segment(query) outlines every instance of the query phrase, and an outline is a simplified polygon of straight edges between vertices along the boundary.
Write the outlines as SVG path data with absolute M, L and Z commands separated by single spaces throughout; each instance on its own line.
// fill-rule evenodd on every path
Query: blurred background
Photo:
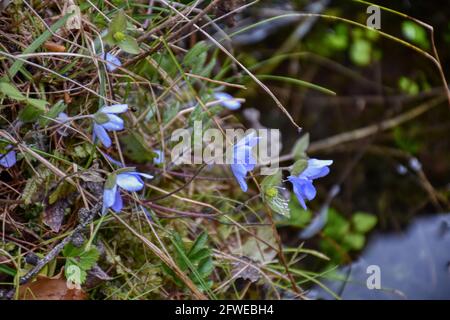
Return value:
M 450 111 L 439 67 L 430 58 L 438 53 L 444 75 L 448 75 L 450 34 L 449 5 L 443 1 L 393 1 L 377 2 L 393 10 L 381 10 L 380 31 L 397 38 L 393 40 L 344 20 L 331 18 L 336 16 L 365 25 L 369 15 L 366 11 L 370 4 L 353 1 L 262 1 L 247 10 L 230 26 L 239 31 L 245 26 L 249 29 L 234 35 L 232 42 L 239 58 L 267 84 L 310 138 L 309 156 L 334 160 L 330 176 L 319 183 L 321 201 L 310 204 L 317 216 L 330 188 L 338 182 L 341 191 L 331 202 L 321 240 L 305 242 L 307 246 L 320 249 L 339 263 L 363 262 L 382 266 L 387 286 L 396 289 L 381 297 L 450 298 L 449 256 L 446 217 L 439 215 L 449 212 L 450 178 Z M 281 128 L 285 155 L 301 136 L 270 98 L 248 80 L 248 90 L 241 94 L 247 99 L 242 117 L 251 127 L 257 118 L 261 125 L 271 128 Z M 299 244 L 297 228 L 307 226 L 315 215 L 294 207 L 290 223 L 282 231 L 284 240 Z M 360 289 L 336 287 L 344 297 L 381 298 L 365 287 L 366 269 L 361 267 L 353 276 L 360 279 Z M 311 16 L 295 15 L 302 12 L 315 13 Z M 305 81 L 318 87 L 308 86 L 295 80 Z M 415 46 L 416 50 L 401 42 L 405 41 Z M 434 44 L 432 39 L 431 26 L 434 30 Z M 345 276 L 349 277 L 350 271 L 346 269 Z

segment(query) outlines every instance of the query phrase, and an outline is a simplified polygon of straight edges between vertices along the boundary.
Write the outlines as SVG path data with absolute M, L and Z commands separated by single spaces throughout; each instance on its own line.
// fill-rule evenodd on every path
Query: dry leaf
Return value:
M 43 215 L 43 223 L 49 227 L 50 227 L 52 231 L 56 233 L 59 232 L 64 218 L 66 209 L 70 207 L 77 195 L 77 192 L 70 192 L 71 188 L 65 189 L 60 187 L 55 190 L 50 196 L 46 202 L 47 205 L 44 210 Z M 61 186 L 66 186 L 62 184 Z
M 48 41 L 46 41 L 43 46 L 44 46 L 44 48 L 51 52 L 65 52 L 66 50 L 65 46 L 58 44 L 54 42 Z
M 252 265 L 256 265 L 256 263 L 247 257 L 243 256 L 239 257 L 240 261 L 233 262 L 233 266 L 232 273 L 233 277 L 240 278 L 251 281 L 252 282 L 256 282 L 258 281 L 260 277 L 260 271 Z
M 244 242 L 242 246 L 232 248 L 232 253 L 238 255 L 242 255 L 247 257 L 254 261 L 261 263 L 266 263 L 271 261 L 277 256 L 277 252 L 272 248 L 276 248 L 276 243 L 274 238 L 272 229 L 269 227 L 261 227 L 263 228 L 258 228 L 257 233 L 258 238 L 251 236 Z M 265 242 L 258 240 L 257 238 L 264 240 Z M 267 245 L 270 244 L 271 246 Z
M 111 277 L 103 270 L 96 264 L 92 269 L 88 271 L 87 279 L 85 285 L 86 288 L 92 288 L 94 287 L 103 281 L 108 281 L 114 279 Z
M 69 30 L 77 30 L 81 29 L 82 24 L 81 17 L 81 13 L 80 9 L 72 0 L 68 0 L 66 3 L 67 7 L 64 11 L 64 14 L 73 13 L 73 14 L 66 22 L 66 28 Z
M 60 230 L 63 220 L 65 213 L 65 209 L 69 206 L 68 202 L 62 199 L 53 204 L 46 207 L 43 214 L 43 220 L 44 224 L 51 228 L 52 231 L 56 233 Z
M 67 92 L 68 91 L 64 92 L 64 100 L 66 104 L 70 104 L 72 101 L 72 99 L 69 93 Z
M 98 182 L 102 183 L 104 182 L 104 178 L 97 172 L 92 170 L 88 170 L 81 173 L 80 176 L 81 179 L 86 182 Z
M 24 300 L 83 300 L 87 299 L 87 294 L 83 290 L 79 289 L 69 289 L 67 286 L 66 281 L 59 276 L 59 278 L 50 278 L 43 276 L 38 276 L 36 281 L 26 284 L 20 287 L 19 292 L 19 299 Z

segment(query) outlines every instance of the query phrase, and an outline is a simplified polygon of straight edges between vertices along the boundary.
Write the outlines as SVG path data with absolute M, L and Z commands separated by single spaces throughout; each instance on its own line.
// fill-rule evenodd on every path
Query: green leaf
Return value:
M 74 157 L 82 158 L 86 158 L 90 156 L 93 153 L 95 153 L 95 148 L 92 144 L 86 143 L 81 144 L 76 146 L 75 147 L 71 153 Z
M 21 121 L 26 122 L 32 122 L 39 118 L 38 117 L 44 113 L 45 109 L 43 110 L 32 105 L 27 105 L 26 107 L 21 110 L 18 116 Z
M 365 241 L 365 236 L 357 233 L 349 233 L 344 236 L 343 243 L 346 246 L 351 250 L 360 250 L 364 247 Z
M 108 44 L 108 45 L 113 46 L 117 43 L 116 42 L 112 34 L 110 33 L 107 34 L 107 35 L 103 37 L 103 41 Z
M 16 271 L 16 270 L 9 267 L 5 265 L 0 264 L 0 272 L 4 273 L 11 276 L 15 276 L 17 272 Z
M 79 257 L 79 265 L 82 269 L 87 270 L 89 270 L 94 266 L 98 259 L 100 255 L 98 251 L 95 247 L 91 247 L 88 251 L 84 251 Z
M 420 88 L 418 83 L 413 80 L 407 77 L 403 76 L 399 78 L 398 84 L 399 88 L 404 92 L 411 95 L 416 95 L 420 92 Z
M 117 33 L 113 34 L 113 37 L 116 42 L 120 42 L 124 40 L 125 40 L 126 35 L 122 32 L 115 32 Z
M 140 51 L 139 45 L 136 40 L 132 37 L 128 35 L 124 35 L 124 39 L 116 44 L 123 50 L 128 53 L 133 54 L 138 54 Z
M 183 64 L 189 67 L 193 68 L 201 63 L 202 67 L 206 59 L 206 55 L 205 54 L 207 53 L 208 47 L 204 41 L 200 41 L 189 50 L 186 54 L 183 59 Z
M 189 255 L 188 258 L 194 263 L 198 262 L 211 255 L 211 250 L 208 248 L 203 248 L 194 253 Z
M 58 186 L 49 196 L 48 202 L 50 205 L 53 204 L 59 199 L 67 197 L 69 194 L 75 190 L 73 186 L 67 182 L 63 182 L 58 185 Z
M 0 92 L 7 96 L 11 99 L 19 101 L 23 101 L 27 99 L 15 86 L 7 82 L 1 81 L 0 84 Z
M 58 115 L 65 110 L 67 106 L 66 105 L 63 100 L 59 100 L 58 102 L 51 107 L 49 111 L 45 114 L 46 118 L 42 117 L 39 119 L 39 123 L 41 127 L 45 127 L 49 122 L 50 120 L 47 118 L 53 119 L 57 118 Z
M 200 275 L 204 278 L 208 277 L 212 272 L 214 268 L 213 262 L 210 256 L 199 263 L 198 267 L 198 271 Z
M 325 235 L 339 242 L 350 230 L 350 223 L 340 214 L 332 208 L 328 208 L 328 220 L 323 232 Z
M 215 58 L 212 58 L 208 64 L 207 64 L 200 70 L 199 75 L 203 76 L 204 77 L 208 77 L 210 76 L 213 69 L 217 62 Z
M 282 178 L 282 174 L 281 170 L 277 170 L 277 171 L 275 174 L 268 176 L 265 177 L 261 183 L 261 187 L 265 196 L 267 191 L 275 187 L 277 187 L 281 185 Z
M 129 158 L 134 161 L 140 163 L 145 163 L 153 160 L 154 154 L 152 150 L 147 146 L 145 142 L 140 135 L 130 132 L 130 134 L 120 135 L 119 139 L 123 147 L 124 154 Z
M 307 168 L 308 162 L 306 159 L 302 159 L 298 160 L 294 163 L 290 172 L 291 172 L 291 175 L 296 176 L 297 176 L 300 174 Z
M 284 197 L 280 192 L 276 192 L 278 193 L 274 196 L 270 198 L 266 198 L 265 201 L 269 206 L 272 210 L 288 218 L 290 217 L 289 202 L 289 200 Z
M 213 264 L 210 249 L 206 247 L 207 239 L 206 233 L 200 234 L 194 242 L 191 247 L 188 254 L 186 254 L 186 247 L 181 237 L 178 233 L 174 233 L 172 239 L 172 243 L 175 250 L 175 260 L 180 269 L 188 275 L 190 279 L 202 289 L 205 290 L 209 290 L 211 286 L 207 278 L 211 273 L 213 269 Z M 163 271 L 170 275 L 176 284 L 181 287 L 184 286 L 183 282 L 178 278 L 170 268 L 163 264 L 162 267 Z M 214 297 L 213 293 L 209 292 L 210 296 Z
M 378 220 L 376 216 L 368 213 L 362 212 L 356 212 L 352 217 L 352 222 L 354 230 L 358 232 L 363 234 L 368 232 L 369 231 L 374 228 L 377 223 Z
M 123 10 L 120 10 L 114 17 L 111 21 L 109 27 L 109 34 L 113 35 L 119 32 L 124 33 L 126 32 L 127 26 L 127 19 L 125 14 Z
M 430 45 L 429 44 L 427 33 L 425 29 L 423 27 L 412 21 L 404 21 L 402 24 L 402 32 L 405 38 L 412 42 L 413 43 L 418 45 L 422 47 L 423 48 L 428 49 Z
M 43 112 L 47 111 L 46 110 L 47 101 L 39 99 L 35 99 L 29 98 L 25 101 L 27 101 L 27 103 L 39 110 Z
M 306 152 L 309 146 L 310 140 L 310 138 L 309 133 L 306 133 L 297 141 L 292 150 L 292 153 L 295 160 L 306 158 Z
M 177 263 L 181 270 L 184 271 L 188 269 L 188 266 L 189 260 L 186 256 L 185 248 L 184 243 L 181 237 L 177 232 L 173 236 L 173 241 L 175 249 L 177 253 L 176 258 Z
M 399 148 L 410 153 L 414 155 L 418 153 L 422 148 L 422 143 L 418 140 L 417 136 L 422 131 L 421 127 L 417 126 L 412 127 L 406 131 L 399 126 L 394 129 L 393 132 L 394 141 Z
M 263 193 L 263 201 L 274 211 L 284 216 L 289 217 L 290 213 L 289 208 L 289 201 L 285 197 L 280 191 L 281 187 L 280 186 L 282 182 L 282 173 L 279 169 L 274 175 L 268 176 L 263 179 L 261 186 Z
M 188 258 L 192 258 L 190 257 L 196 254 L 201 250 L 204 249 L 207 243 L 207 236 L 206 232 L 202 232 L 197 238 L 193 244 L 188 254 Z
M 349 40 L 348 32 L 348 28 L 347 25 L 343 24 L 337 24 L 336 28 L 334 33 L 330 33 L 332 32 L 326 34 L 324 43 L 325 43 L 334 49 L 339 51 L 347 48 Z
M 82 270 L 80 267 L 75 264 L 70 264 L 66 265 L 64 270 L 65 272 L 65 276 L 67 281 L 80 285 L 84 283 L 86 279 L 87 275 L 86 271 Z
M 75 245 L 68 243 L 70 244 L 66 245 L 63 249 L 63 253 L 64 257 L 68 258 L 69 257 L 76 257 L 82 253 L 83 252 L 83 248 L 74 246 Z
M 11 99 L 19 101 L 25 101 L 37 109 L 44 111 L 47 104 L 47 101 L 39 99 L 28 98 L 23 95 L 15 86 L 9 83 L 5 82 L 1 81 L 3 82 L 0 82 L 0 91 Z
M 359 66 L 366 66 L 371 63 L 372 51 L 372 43 L 364 39 L 356 39 L 350 48 L 350 57 L 354 64 L 358 65 Z
M 8 82 L 0 81 L 0 92 L 7 96 L 11 99 L 18 101 L 25 102 L 28 104 L 25 108 L 20 111 L 19 117 L 22 121 L 26 122 L 30 122 L 35 120 L 42 114 L 46 111 L 47 101 L 39 99 L 28 98 L 23 95 L 15 86 Z
M 69 244 L 65 246 L 63 250 L 63 254 L 66 258 L 65 271 L 65 275 L 68 280 L 78 284 L 82 284 L 86 279 L 87 272 L 95 265 L 100 255 L 98 251 L 95 247 L 91 247 L 88 251 L 84 248 L 76 248 L 73 244 Z

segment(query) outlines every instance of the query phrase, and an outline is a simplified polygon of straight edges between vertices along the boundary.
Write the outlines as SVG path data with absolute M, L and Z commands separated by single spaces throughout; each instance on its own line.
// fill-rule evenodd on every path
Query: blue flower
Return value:
M 60 122 L 63 123 L 67 122 L 69 120 L 69 116 L 64 112 L 60 112 L 57 117 L 56 119 Z
M 134 169 L 128 169 L 128 171 L 121 171 L 118 173 L 114 173 L 109 175 L 105 183 L 103 195 L 103 205 L 102 214 L 105 214 L 109 208 L 116 212 L 120 212 L 123 207 L 123 202 L 122 198 L 120 194 L 120 188 L 127 191 L 132 192 L 142 190 L 144 186 L 144 182 L 141 177 L 151 179 L 154 177 L 147 174 L 134 171 Z
M 106 63 L 107 70 L 110 72 L 112 72 L 122 65 L 120 60 L 115 55 L 108 53 L 105 54 L 101 54 L 101 56 L 104 60 L 108 61 Z
M 287 179 L 292 183 L 294 192 L 298 200 L 301 205 L 305 210 L 307 209 L 306 205 L 305 200 L 309 201 L 315 198 L 316 194 L 316 190 L 313 184 L 313 180 L 319 178 L 326 176 L 330 171 L 328 167 L 334 162 L 331 160 L 327 160 L 309 159 L 307 165 L 306 169 L 297 176 L 290 175 Z
M 232 96 L 227 93 L 221 92 L 217 92 L 213 94 L 216 100 L 217 99 L 219 104 L 226 108 L 230 110 L 236 110 L 240 108 L 241 106 L 241 102 L 240 102 Z
M 422 165 L 418 159 L 414 157 L 409 160 L 409 165 L 412 170 L 417 172 L 421 170 L 422 169 Z
M 111 140 L 107 132 L 107 131 L 118 131 L 124 129 L 124 120 L 115 114 L 126 112 L 128 109 L 128 105 L 124 104 L 116 104 L 118 105 L 106 106 L 101 108 L 94 116 L 94 140 L 96 136 L 97 136 L 104 146 L 108 148 L 111 146 Z
M 64 124 L 70 121 L 70 119 L 68 115 L 64 112 L 60 112 L 56 118 L 56 120 L 62 124 Z M 62 127 L 58 129 L 57 128 L 57 132 L 62 136 L 67 136 L 67 127 Z
M 254 169 L 256 162 L 252 154 L 252 148 L 257 144 L 260 137 L 256 137 L 254 131 L 252 133 L 246 136 L 233 146 L 233 161 L 231 165 L 232 171 L 242 190 L 245 192 L 247 191 L 248 187 L 245 179 L 248 172 Z
M 107 154 L 100 151 L 105 158 L 106 158 L 112 163 L 120 168 L 126 167 L 120 162 L 121 161 L 116 160 Z
M 165 157 L 163 151 L 158 149 L 154 149 L 153 152 L 157 154 L 157 156 L 153 158 L 153 163 L 156 164 L 161 164 L 165 161 Z
M 14 150 L 8 151 L 9 150 L 13 148 L 10 144 L 3 149 L 2 151 L 0 148 L 0 166 L 2 166 L 5 168 L 9 168 L 16 164 L 16 153 Z

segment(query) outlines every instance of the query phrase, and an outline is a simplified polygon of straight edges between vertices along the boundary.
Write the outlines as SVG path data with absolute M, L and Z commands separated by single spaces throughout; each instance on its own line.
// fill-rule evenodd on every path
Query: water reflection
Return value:
M 323 280 L 324 284 L 343 299 L 450 299 L 450 214 L 418 218 L 402 234 L 380 234 L 374 235 L 358 261 L 349 266 L 342 268 L 333 276 L 333 280 Z M 381 273 L 381 289 L 368 290 L 366 283 L 368 278 L 367 269 L 371 265 L 376 265 L 380 267 Z M 332 295 L 321 288 L 317 287 L 310 292 L 309 297 L 317 299 L 334 299 Z

